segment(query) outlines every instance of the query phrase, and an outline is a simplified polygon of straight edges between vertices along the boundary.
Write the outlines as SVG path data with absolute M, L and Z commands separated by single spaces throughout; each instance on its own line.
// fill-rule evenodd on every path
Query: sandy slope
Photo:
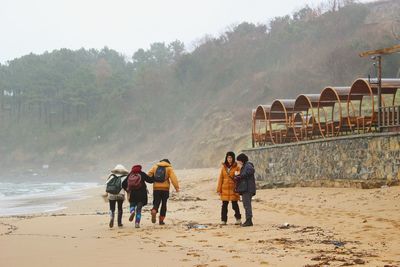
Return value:
M 111 265 L 170 266 L 323 266 L 346 266 L 358 263 L 370 266 L 400 266 L 400 215 L 399 211 L 400 191 L 399 187 L 370 190 L 348 189 L 304 188 L 278 189 L 258 191 L 254 205 L 254 228 L 241 228 L 233 225 L 234 220 L 232 210 L 229 211 L 230 221 L 228 226 L 219 227 L 220 203 L 218 196 L 214 193 L 218 170 L 210 169 L 177 171 L 183 188 L 182 193 L 171 196 L 166 226 L 152 225 L 147 206 L 141 229 L 135 229 L 127 221 L 127 213 L 124 217 L 125 226 L 121 228 L 108 229 L 107 204 L 100 199 L 101 190 L 91 190 L 89 199 L 70 203 L 69 208 L 56 214 L 16 217 L 0 218 L 0 258 L 1 266 L 94 266 L 98 267 Z M 197 229 L 189 228 L 190 223 L 205 224 L 207 229 Z M 291 225 L 287 228 L 280 228 L 285 221 Z

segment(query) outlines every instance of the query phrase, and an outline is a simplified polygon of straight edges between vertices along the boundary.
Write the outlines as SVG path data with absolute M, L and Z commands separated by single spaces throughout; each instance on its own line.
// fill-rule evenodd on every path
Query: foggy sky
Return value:
M 37 54 L 62 48 L 78 49 L 82 47 L 100 49 L 107 46 L 120 52 L 130 58 L 135 51 L 140 48 L 148 48 L 152 42 L 170 42 L 177 39 L 183 41 L 189 50 L 193 47 L 194 43 L 207 34 L 217 36 L 225 30 L 228 26 L 245 21 L 256 23 L 266 23 L 274 17 L 290 14 L 308 4 L 314 8 L 321 0 L 199 0 L 195 1 L 187 0 L 45 0 L 0 0 L 0 62 L 2 63 L 32 52 Z

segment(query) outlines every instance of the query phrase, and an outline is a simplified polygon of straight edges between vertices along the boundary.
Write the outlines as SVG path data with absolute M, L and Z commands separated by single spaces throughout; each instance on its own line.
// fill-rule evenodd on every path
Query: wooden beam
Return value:
M 362 57 L 374 55 L 382 55 L 389 54 L 393 53 L 400 52 L 400 45 L 395 45 L 395 46 L 387 48 L 385 48 L 377 50 L 366 51 L 359 54 L 360 57 Z

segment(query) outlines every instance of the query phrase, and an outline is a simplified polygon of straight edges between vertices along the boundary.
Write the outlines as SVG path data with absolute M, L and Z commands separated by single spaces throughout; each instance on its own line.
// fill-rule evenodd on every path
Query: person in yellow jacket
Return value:
M 234 152 L 227 152 L 225 159 L 225 161 L 222 165 L 218 181 L 217 192 L 219 194 L 222 201 L 221 216 L 221 225 L 227 225 L 228 205 L 231 200 L 232 206 L 233 211 L 234 209 L 236 221 L 235 225 L 241 225 L 241 216 L 239 207 L 238 202 L 240 199 L 240 195 L 237 193 L 235 191 L 236 184 L 234 178 L 236 174 L 240 169 L 235 161 L 235 156 Z
M 149 177 L 153 177 L 154 181 L 153 186 L 153 207 L 151 211 L 152 223 L 156 223 L 156 217 L 161 203 L 161 207 L 159 219 L 159 225 L 165 225 L 164 220 L 166 215 L 167 207 L 167 201 L 169 197 L 170 184 L 172 183 L 177 193 L 179 191 L 179 187 L 178 180 L 176 176 L 169 160 L 168 159 L 164 159 L 152 167 L 148 174 Z

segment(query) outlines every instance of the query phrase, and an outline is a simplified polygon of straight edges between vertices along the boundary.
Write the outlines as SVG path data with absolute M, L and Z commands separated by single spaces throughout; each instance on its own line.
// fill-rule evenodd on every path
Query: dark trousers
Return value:
M 121 224 L 122 220 L 123 208 L 122 208 L 124 200 L 109 200 L 109 204 L 112 218 L 114 218 L 115 210 L 116 206 L 116 202 L 118 205 L 118 224 Z
M 252 201 L 253 194 L 247 192 L 242 194 L 242 200 L 245 211 L 246 216 L 246 220 L 251 219 L 252 219 L 253 216 L 252 211 L 252 205 L 251 201 Z
M 227 222 L 228 208 L 229 201 L 223 201 L 222 203 L 221 216 L 221 220 L 225 222 Z M 236 219 L 241 219 L 241 216 L 239 206 L 237 201 L 232 201 L 232 209 L 234 210 L 235 214 L 236 215 L 234 215 Z
M 167 201 L 169 197 L 169 191 L 155 190 L 153 192 L 153 209 L 157 211 L 158 212 L 161 203 L 160 217 L 161 216 L 165 217 L 166 216 L 167 206 Z

